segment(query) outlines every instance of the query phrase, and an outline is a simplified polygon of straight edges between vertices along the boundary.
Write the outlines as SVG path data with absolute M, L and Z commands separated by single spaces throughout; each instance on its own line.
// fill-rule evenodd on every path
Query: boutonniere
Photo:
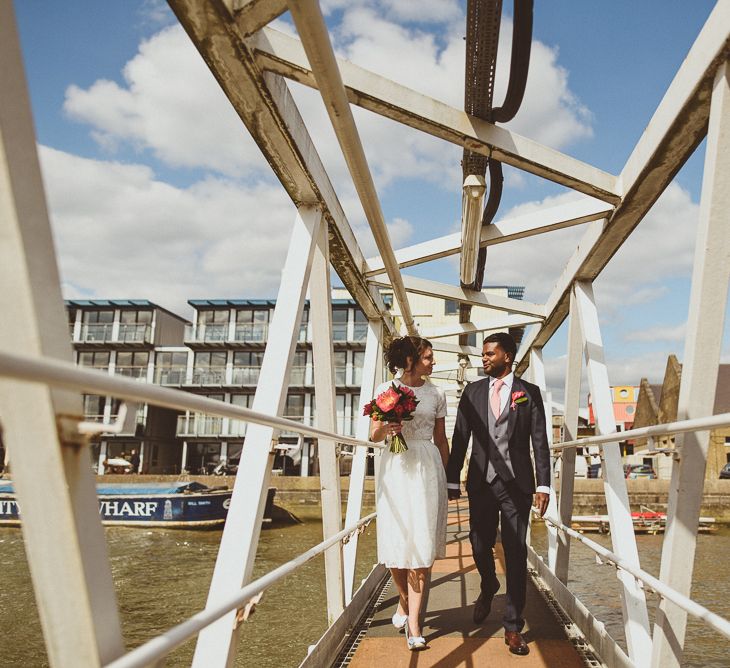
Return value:
M 511 398 L 512 399 L 511 404 L 511 409 L 515 410 L 518 404 L 524 403 L 528 401 L 528 397 L 524 391 L 517 391 L 512 393 Z

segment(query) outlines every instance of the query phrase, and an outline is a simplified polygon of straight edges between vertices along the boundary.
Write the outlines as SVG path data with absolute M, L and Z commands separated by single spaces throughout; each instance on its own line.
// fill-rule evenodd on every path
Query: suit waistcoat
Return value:
M 508 447 L 509 442 L 508 433 L 510 402 L 509 399 L 499 417 L 495 418 L 490 406 L 487 407 L 489 433 L 492 441 L 489 448 L 489 453 L 486 480 L 491 483 L 498 474 L 503 481 L 508 481 L 515 478 Z

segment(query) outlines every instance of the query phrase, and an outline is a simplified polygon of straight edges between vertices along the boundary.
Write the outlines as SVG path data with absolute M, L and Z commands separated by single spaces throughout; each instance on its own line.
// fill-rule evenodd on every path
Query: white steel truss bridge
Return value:
M 460 303 L 464 317 L 453 334 L 529 325 L 518 354 L 517 370 L 542 387 L 549 404 L 542 350 L 564 321 L 569 320 L 565 398 L 565 442 L 551 446 L 562 462 L 560 495 L 553 494 L 547 517 L 550 545 L 547 561 L 531 551 L 530 562 L 607 666 L 680 666 L 688 614 L 704 621 L 718 633 L 730 638 L 730 623 L 691 600 L 690 592 L 710 428 L 730 425 L 730 414 L 712 416 L 730 273 L 730 0 L 719 0 L 619 175 L 610 174 L 504 128 L 491 102 L 491 90 L 480 89 L 478 73 L 466 83 L 472 94 L 469 111 L 458 110 L 336 57 L 318 0 L 169 0 L 172 9 L 298 210 L 277 300 L 253 406 L 250 410 L 170 389 L 109 376 L 73 365 L 12 3 L 0 0 L 0 306 L 7 317 L 0 326 L 0 415 L 23 519 L 24 538 L 50 663 L 57 667 L 161 665 L 167 653 L 197 634 L 194 667 L 232 666 L 241 619 L 262 591 L 316 555 L 324 553 L 329 629 L 309 665 L 325 665 L 383 577 L 377 568 L 356 592 L 354 580 L 359 528 L 374 518 L 361 513 L 368 448 L 382 447 L 368 441 L 368 419 L 360 418 L 354 439 L 336 433 L 330 278 L 333 269 L 369 320 L 361 397 L 370 396 L 382 375 L 382 345 L 397 331 L 378 287 L 392 288 L 406 332 L 417 333 L 408 295 L 420 294 Z M 85 436 L 80 430 L 83 391 L 244 421 L 250 424 L 205 609 L 139 648 L 126 654 Z M 616 434 L 593 283 L 702 141 L 707 141 L 677 423 Z M 473 162 L 484 156 L 575 190 L 588 198 L 526 217 L 483 225 L 485 163 L 465 175 L 462 232 L 394 250 L 352 111 L 353 105 L 460 147 Z M 324 537 L 320 545 L 254 582 L 252 573 L 277 435 L 281 429 L 318 438 Z M 618 441 L 677 434 L 660 571 L 656 577 L 641 569 Z M 581 224 L 586 230 L 544 305 L 482 293 L 479 250 L 500 244 L 499 252 L 508 252 L 510 242 Z M 379 251 L 378 257 L 365 258 L 288 88 L 289 79 L 319 91 Z M 571 551 L 577 540 L 617 567 L 628 652 L 606 637 L 604 627 L 566 587 Z M 612 544 L 610 552 L 571 529 L 576 447 L 600 446 Z M 310 294 L 317 407 L 316 428 L 281 418 L 306 293 Z M 411 277 L 400 270 L 451 255 L 460 255 L 460 279 L 449 284 Z M 576 439 L 581 376 L 586 369 L 599 435 Z M 338 452 L 344 444 L 354 450 L 345 522 L 341 517 Z M 467 319 L 474 305 L 504 313 L 488 326 Z M 478 358 L 479 348 L 438 342 L 439 331 L 433 333 L 436 349 Z M 274 30 L 267 24 L 289 10 L 298 38 Z M 653 627 L 649 623 L 645 588 L 658 592 L 660 601 Z

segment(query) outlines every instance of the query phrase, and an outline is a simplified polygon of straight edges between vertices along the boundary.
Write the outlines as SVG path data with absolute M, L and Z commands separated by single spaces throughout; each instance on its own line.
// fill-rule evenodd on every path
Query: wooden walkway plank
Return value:
M 496 545 L 497 573 L 502 588 L 495 597 L 489 617 L 481 626 L 475 625 L 472 620 L 473 603 L 479 594 L 479 575 L 473 560 L 469 537 L 468 502 L 464 498 L 449 504 L 446 556 L 434 564 L 423 623 L 423 633 L 429 648 L 419 652 L 408 651 L 404 634 L 397 632 L 390 622 L 397 603 L 397 593 L 392 582 L 388 587 L 386 595 L 349 664 L 352 668 L 416 667 L 450 668 L 488 665 L 493 668 L 512 666 L 527 668 L 558 665 L 562 668 L 583 668 L 585 664 L 565 635 L 564 630 L 530 580 L 525 613 L 526 624 L 524 635 L 530 647 L 530 654 L 525 657 L 511 654 L 504 642 L 504 630 L 502 625 L 505 603 L 504 555 L 500 543 Z

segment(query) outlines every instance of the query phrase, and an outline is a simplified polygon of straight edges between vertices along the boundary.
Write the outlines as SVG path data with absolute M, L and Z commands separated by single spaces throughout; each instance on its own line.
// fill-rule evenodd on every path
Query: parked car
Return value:
M 648 479 L 656 479 L 657 477 L 656 473 L 650 465 L 631 465 L 626 471 L 626 478 L 631 479 L 637 479 L 641 478 Z
M 720 479 L 730 479 L 730 462 L 729 462 L 725 464 L 725 465 L 721 470 L 719 476 Z

